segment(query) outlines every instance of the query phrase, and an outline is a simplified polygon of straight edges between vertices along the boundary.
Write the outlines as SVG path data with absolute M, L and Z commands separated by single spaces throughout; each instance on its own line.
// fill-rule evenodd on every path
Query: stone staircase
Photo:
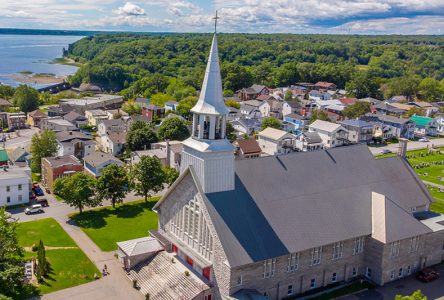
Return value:
M 189 300 L 193 299 L 203 291 L 209 288 L 205 283 L 201 282 L 192 273 L 190 276 L 186 276 L 177 265 L 181 263 L 176 260 L 172 264 L 171 257 L 164 251 L 157 254 L 152 258 L 139 264 L 129 271 L 128 276 L 131 281 L 136 279 L 141 292 L 143 295 L 150 294 L 150 300 Z

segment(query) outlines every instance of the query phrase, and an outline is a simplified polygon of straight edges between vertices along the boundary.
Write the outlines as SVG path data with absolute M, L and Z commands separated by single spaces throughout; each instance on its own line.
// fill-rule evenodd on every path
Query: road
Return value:
M 10 149 L 12 150 L 20 146 L 25 146 L 30 145 L 32 136 L 37 133 L 40 132 L 40 129 L 35 127 L 31 127 L 30 129 L 21 129 L 20 132 L 20 136 L 17 136 L 18 132 L 18 131 L 11 133 L 7 133 L 5 134 L 7 138 L 6 142 L 5 143 L 5 147 L 6 149 Z M 14 138 L 8 138 L 9 135 Z M 3 146 L 3 142 L 2 145 L 0 146 Z
M 408 151 L 429 148 L 433 146 L 444 146 L 444 138 L 437 138 L 439 139 L 435 139 L 428 141 L 430 142 L 409 141 L 407 145 L 407 149 Z M 369 147 L 369 148 L 373 155 L 378 155 L 382 153 L 382 151 L 386 149 L 392 151 L 393 153 L 397 153 L 398 152 L 399 144 L 395 143 L 397 144 L 390 144 L 385 146 L 377 147 Z

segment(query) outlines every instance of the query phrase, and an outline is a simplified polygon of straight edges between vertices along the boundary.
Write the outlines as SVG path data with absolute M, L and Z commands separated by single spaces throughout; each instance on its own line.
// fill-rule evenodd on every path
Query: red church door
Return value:
M 202 273 L 202 274 L 206 279 L 210 280 L 210 274 L 211 272 L 210 267 L 205 267 L 207 268 L 203 268 Z
M 189 257 L 187 255 L 186 260 L 186 262 L 191 266 L 193 266 L 193 260 Z
M 172 244 L 172 252 L 177 253 L 178 251 L 178 247 L 176 245 Z

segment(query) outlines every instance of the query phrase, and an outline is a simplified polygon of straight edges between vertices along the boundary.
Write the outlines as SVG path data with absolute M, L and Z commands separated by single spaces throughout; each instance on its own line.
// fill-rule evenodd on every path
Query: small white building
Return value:
M 8 206 L 28 203 L 29 201 L 30 190 L 31 180 L 31 172 L 29 168 L 0 168 L 0 206 Z
M 164 248 L 155 238 L 151 237 L 143 237 L 141 238 L 119 242 L 117 242 L 118 249 L 117 251 L 117 255 L 120 261 L 127 270 L 133 267 L 139 263 L 153 256 L 160 251 L 164 250 Z
M 57 132 L 66 131 L 74 131 L 79 129 L 72 123 L 66 120 L 65 120 L 61 117 L 54 117 L 52 118 L 47 118 L 42 120 L 41 123 L 41 129 L 44 130 L 48 130 Z
M 270 105 L 265 101 L 253 100 L 249 100 L 241 103 L 241 107 L 240 110 L 241 114 L 248 118 L 261 118 L 269 116 L 270 110 Z
M 269 127 L 258 133 L 258 143 L 263 153 L 271 155 L 277 155 L 286 154 L 294 150 L 296 138 L 293 134 L 274 128 Z
M 334 123 L 320 120 L 316 120 L 316 121 L 309 125 L 309 132 L 314 132 L 318 133 L 321 138 L 325 148 L 327 149 L 337 147 L 342 145 L 347 142 L 347 136 L 348 134 L 346 129 L 339 124 Z
M 100 137 L 100 143 L 101 148 L 104 152 L 109 153 L 115 156 L 119 155 L 123 152 L 126 141 L 126 132 L 108 132 L 108 133 Z
M 300 134 L 297 138 L 295 145 L 297 150 L 303 152 L 307 152 L 311 151 L 320 150 L 324 148 L 323 142 L 319 134 L 315 132 L 305 132 Z

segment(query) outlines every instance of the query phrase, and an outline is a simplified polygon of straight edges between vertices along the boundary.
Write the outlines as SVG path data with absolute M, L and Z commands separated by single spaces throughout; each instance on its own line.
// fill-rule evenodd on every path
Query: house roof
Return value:
M 28 113 L 28 116 L 31 116 L 33 118 L 44 118 L 49 116 L 45 113 L 44 113 L 37 109 L 33 111 Z
M 260 136 L 261 136 L 269 138 L 274 140 L 278 140 L 282 138 L 286 135 L 288 135 L 288 133 L 282 130 L 277 129 L 270 127 L 268 127 L 257 134 Z
M 122 131 L 123 132 L 111 132 L 107 133 L 108 138 L 115 144 L 124 144 L 126 141 L 126 132 Z
M 314 85 L 317 87 L 325 88 L 329 88 L 335 85 L 334 83 L 326 82 L 318 82 Z
M 3 162 L 7 162 L 9 159 L 7 152 L 5 149 L 0 149 L 0 161 Z
M 110 120 L 106 119 L 108 120 L 103 120 L 98 124 L 103 124 L 106 128 L 110 126 L 120 126 L 124 127 L 125 125 L 124 121 L 121 119 L 112 119 Z
M 365 145 L 355 145 L 323 151 L 290 154 L 277 157 L 273 156 L 251 160 L 236 161 L 235 170 L 235 190 L 205 194 L 204 201 L 228 259 L 230 266 L 235 267 L 320 246 L 361 236 L 372 234 L 372 192 L 383 194 L 401 209 L 390 209 L 388 226 L 398 218 L 403 219 L 411 207 L 425 205 L 433 201 L 429 193 L 408 164 L 399 157 L 376 160 Z M 390 241 L 407 237 L 404 230 L 398 231 L 394 230 L 390 232 Z M 412 231 L 413 237 L 418 231 Z M 410 219 L 409 222 L 420 222 Z
M 263 85 L 254 84 L 250 87 L 254 92 L 259 93 L 264 89 L 267 87 Z
M 264 104 L 265 103 L 267 102 L 256 100 L 250 100 L 242 102 L 242 106 L 246 105 L 251 106 L 257 108 Z
M 108 161 L 113 161 L 119 164 L 119 165 L 123 164 L 122 161 L 121 161 L 112 155 L 107 153 L 99 152 L 94 152 L 89 155 L 84 157 L 83 160 L 90 165 L 94 167 L 96 167 Z
M 342 121 L 341 120 L 340 124 L 348 126 L 358 127 L 360 128 L 366 127 L 370 127 L 374 126 L 370 123 L 363 120 L 357 119 L 350 119 Z
M 118 247 L 128 256 L 134 256 L 142 254 L 158 252 L 164 249 L 162 245 L 155 238 L 151 237 L 143 237 L 141 238 L 119 242 L 117 242 Z
M 179 102 L 172 100 L 168 100 L 170 101 L 165 102 L 165 105 L 177 105 L 178 103 Z
M 29 154 L 29 150 L 25 149 L 25 147 L 21 146 L 23 147 L 18 147 L 13 150 L 10 154 L 9 157 L 12 162 L 15 162 L 24 156 Z
M 0 106 L 4 107 L 7 106 L 12 106 L 12 105 L 8 100 L 2 99 L 0 97 Z
M 272 100 L 276 100 L 274 96 L 272 95 L 264 95 L 262 94 L 257 97 L 255 98 L 258 100 L 263 101 Z
M 400 103 L 391 103 L 390 106 L 403 110 L 407 111 L 414 107 L 414 106 L 406 104 Z
M 434 106 L 430 103 L 423 101 L 413 101 L 415 102 L 410 102 L 407 104 L 412 105 L 413 105 L 423 108 L 430 108 Z
M 63 116 L 64 119 L 72 123 L 76 122 L 77 121 L 83 121 L 88 119 L 84 116 L 74 111 L 70 111 L 70 112 Z
M 428 126 L 431 121 L 433 121 L 433 119 L 428 117 L 418 116 L 414 116 L 410 117 L 410 120 L 415 122 L 416 125 L 421 126 Z
M 55 125 L 62 126 L 71 127 L 75 127 L 75 125 L 68 121 L 63 119 L 55 118 L 53 119 L 47 119 L 47 122 L 50 123 L 57 124 Z
M 98 109 L 94 109 L 92 110 L 88 110 L 85 112 L 89 112 L 92 116 L 96 117 L 101 116 L 107 116 L 106 112 L 104 110 Z
M 365 102 L 370 103 L 375 105 L 381 103 L 382 101 L 371 97 L 368 97 L 364 98 L 358 99 L 358 101 L 363 102 Z
M 255 139 L 239 139 L 235 141 L 243 153 L 247 154 L 260 152 L 262 151 L 258 143 Z
M 65 142 L 70 141 L 74 139 L 89 140 L 92 138 L 83 133 L 79 131 L 59 131 L 61 132 L 56 132 L 56 137 L 59 142 Z
M 378 120 L 384 122 L 389 122 L 397 124 L 401 124 L 402 125 L 412 121 L 411 120 L 387 115 L 378 114 L 374 114 L 368 113 L 370 114 L 366 114 L 366 115 L 360 119 L 363 119 L 367 121 L 376 121 Z
M 82 164 L 77 158 L 72 155 L 64 155 L 66 156 L 50 157 L 42 158 L 45 160 L 49 163 L 52 168 L 57 168 L 61 166 L 68 165 L 82 165 Z
M 299 115 L 300 114 L 293 113 L 291 113 L 286 115 L 285 114 L 284 119 L 288 117 L 289 118 L 300 120 L 304 120 L 308 119 L 307 117 Z
M 341 126 L 342 125 L 326 121 L 321 120 L 317 120 L 308 126 L 311 128 L 312 128 L 328 132 L 333 132 L 340 128 Z
M 355 98 L 342 98 L 338 100 L 344 105 L 347 106 L 355 104 L 357 101 L 357 99 Z
M 317 132 L 304 132 L 303 135 L 308 144 L 313 144 L 322 143 L 322 139 Z

